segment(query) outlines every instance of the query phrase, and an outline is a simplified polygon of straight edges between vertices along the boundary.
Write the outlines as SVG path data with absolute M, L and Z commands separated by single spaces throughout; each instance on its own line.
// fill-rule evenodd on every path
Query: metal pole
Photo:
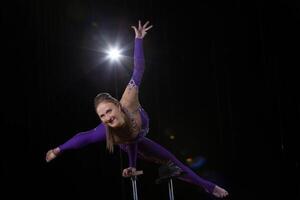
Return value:
M 136 176 L 132 176 L 131 178 L 133 193 L 133 198 L 134 200 L 138 200 L 137 188 L 136 181 L 137 177 Z
M 174 197 L 173 184 L 171 177 L 168 182 L 169 195 L 169 199 L 172 200 L 174 200 Z

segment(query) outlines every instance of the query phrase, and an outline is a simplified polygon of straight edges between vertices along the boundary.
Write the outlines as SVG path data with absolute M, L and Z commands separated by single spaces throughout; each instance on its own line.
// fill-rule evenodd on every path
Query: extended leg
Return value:
M 138 145 L 139 155 L 143 158 L 158 163 L 163 164 L 169 161 L 171 161 L 174 163 L 183 170 L 184 174 L 183 176 L 179 177 L 178 178 L 184 181 L 203 187 L 207 192 L 212 193 L 216 185 L 213 183 L 206 180 L 202 178 L 194 172 L 188 167 L 178 160 L 173 154 L 163 147 L 155 142 L 147 138 L 143 138 L 139 141 Z

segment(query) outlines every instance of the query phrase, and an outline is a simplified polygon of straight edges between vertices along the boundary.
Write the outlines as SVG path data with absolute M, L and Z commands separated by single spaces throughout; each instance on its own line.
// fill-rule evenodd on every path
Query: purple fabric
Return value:
M 141 134 L 144 136 L 148 133 L 149 129 L 149 117 L 146 111 L 141 107 L 140 109 L 139 107 L 139 110 L 142 122 L 142 131 L 145 133 Z
M 97 142 L 105 141 L 106 139 L 106 130 L 104 124 L 100 123 L 102 124 L 99 125 L 95 128 L 89 131 L 83 132 L 81 132 L 77 134 L 63 144 L 59 146 L 61 152 L 72 149 L 78 149 L 83 147 L 89 144 Z
M 139 158 L 160 164 L 167 163 L 165 162 L 171 161 L 183 170 L 186 174 L 182 177 L 178 178 L 184 181 L 195 184 L 204 188 L 208 192 L 212 193 L 215 186 L 215 184 L 203 179 L 193 172 L 190 168 L 186 166 L 181 162 L 171 153 L 162 146 L 147 138 L 144 136 L 148 133 L 149 120 L 148 116 L 144 110 L 140 108 L 140 112 L 142 120 L 142 130 L 137 138 L 133 143 L 129 144 L 125 144 L 119 145 L 121 149 L 128 153 L 129 161 L 129 166 L 134 167 L 136 166 L 136 158 L 138 153 Z M 93 129 L 89 131 L 79 133 L 63 144 L 59 146 L 61 152 L 72 149 L 77 149 L 85 146 L 91 143 L 100 142 L 105 141 L 106 135 L 105 125 L 101 124 Z
M 144 73 L 145 63 L 143 51 L 143 40 L 138 38 L 135 39 L 134 56 L 134 68 L 132 77 L 129 84 L 133 84 L 133 86 L 137 86 L 138 87 L 140 86 L 143 74 Z M 136 167 L 137 151 L 137 143 L 136 145 L 137 139 L 135 142 L 125 145 L 121 146 L 122 149 L 126 149 L 127 153 L 128 153 L 129 163 L 129 167 Z M 143 135 L 144 128 L 143 126 L 147 126 L 148 124 L 148 119 L 149 121 L 148 115 L 145 120 L 144 112 L 140 112 L 142 120 L 142 130 L 143 129 L 139 135 Z
M 149 130 L 149 119 L 148 115 L 143 108 L 139 108 L 139 112 L 141 117 L 142 124 L 141 127 L 142 129 L 135 140 L 132 143 L 128 144 L 123 144 L 119 146 L 128 153 L 129 165 L 129 167 L 136 167 L 137 154 L 138 150 L 137 144 L 140 138 L 145 137 Z
M 169 161 L 173 162 L 185 172 L 184 176 L 178 178 L 182 180 L 199 186 L 204 188 L 207 192 L 212 193 L 215 186 L 215 184 L 204 179 L 199 176 L 188 167 L 181 162 L 170 152 L 160 145 L 149 139 L 145 137 L 148 132 L 149 128 L 149 118 L 146 112 L 141 108 L 139 110 L 141 116 L 142 122 L 142 130 L 139 134 L 137 138 L 133 143 L 129 144 L 125 144 L 119 145 L 121 149 L 128 153 L 129 161 L 129 167 L 136 167 L 136 160 L 137 156 L 142 159 L 159 164 L 163 164 Z
M 139 157 L 145 160 L 151 161 L 159 164 L 163 164 L 169 161 L 171 161 L 177 165 L 179 167 L 185 172 L 185 175 L 178 178 L 180 179 L 187 182 L 203 187 L 207 192 L 212 193 L 215 186 L 215 184 L 204 179 L 199 176 L 188 167 L 181 162 L 170 152 L 166 149 L 160 145 L 149 139 L 145 137 L 144 137 L 139 140 L 138 145 L 138 151 Z
M 149 128 L 149 118 L 146 112 L 141 108 L 139 110 L 141 116 L 142 122 L 142 129 L 138 136 L 132 143 L 128 144 L 124 144 L 118 145 L 121 149 L 128 153 L 129 163 L 129 167 L 136 167 L 136 160 L 137 156 L 142 159 L 161 164 L 171 161 L 181 168 L 185 172 L 185 176 L 178 178 L 187 182 L 195 184 L 204 188 L 207 192 L 212 193 L 215 186 L 216 185 L 200 177 L 176 158 L 173 154 L 160 145 L 149 139 L 145 137 L 148 132 Z M 79 133 L 63 144 L 59 146 L 61 152 L 71 149 L 77 149 L 85 146 L 91 143 L 105 141 L 106 137 L 106 130 L 104 125 L 100 123 L 96 128 L 89 131 Z M 142 43 L 142 39 L 135 39 L 134 60 L 134 69 L 131 83 L 133 79 L 135 85 L 138 86 L 140 85 L 144 70 L 145 63 L 144 59 Z
M 135 142 L 127 145 L 128 147 L 127 151 L 128 155 L 129 167 L 133 167 L 136 168 L 137 153 L 138 147 L 137 142 Z
M 140 86 L 140 85 L 144 71 L 145 65 L 144 55 L 143 50 L 143 40 L 138 38 L 135 39 L 134 56 L 134 67 L 133 74 L 131 80 L 133 80 L 136 86 Z

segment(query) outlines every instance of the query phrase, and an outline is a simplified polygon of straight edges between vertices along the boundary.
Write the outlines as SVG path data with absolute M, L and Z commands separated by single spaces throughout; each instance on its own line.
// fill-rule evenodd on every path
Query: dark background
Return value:
M 104 144 L 93 144 L 81 149 L 68 152 L 49 163 L 45 163 L 45 155 L 48 150 L 64 142 L 77 133 L 97 127 L 99 120 L 93 108 L 93 98 L 99 92 L 109 92 L 119 98 L 131 76 L 134 34 L 130 26 L 148 20 L 154 25 L 144 40 L 144 49 L 146 60 L 146 69 L 140 92 L 140 101 L 151 117 L 149 137 L 168 148 L 183 162 L 189 157 L 202 157 L 204 164 L 194 170 L 201 176 L 227 189 L 232 200 L 277 199 L 300 199 L 299 172 L 299 143 L 296 139 L 299 132 L 299 45 L 300 1 L 185 1 L 97 1 L 93 0 L 55 1 L 30 0 L 1 3 L 2 32 L 1 87 L 1 112 L 3 124 L 1 134 L 1 169 L 2 194 L 8 200 L 20 195 L 24 198 L 53 199 L 131 199 L 131 188 L 129 180 L 121 178 L 121 169 L 127 164 L 127 156 L 118 150 L 112 155 L 107 154 Z M 155 185 L 159 166 L 139 160 L 138 165 L 145 173 L 138 181 L 140 199 L 168 199 L 167 185 Z M 175 199 L 214 199 L 195 186 L 175 180 Z M 106 55 L 100 50 L 118 41 L 124 48 L 124 58 L 116 71 L 112 71 L 112 64 L 102 59 Z M 174 134 L 174 141 L 168 138 Z

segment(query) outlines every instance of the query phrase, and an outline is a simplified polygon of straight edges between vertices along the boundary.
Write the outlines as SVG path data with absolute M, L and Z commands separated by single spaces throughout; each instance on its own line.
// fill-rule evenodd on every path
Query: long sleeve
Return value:
M 68 150 L 74 149 L 78 149 L 88 145 L 89 144 L 97 142 L 105 141 L 106 137 L 106 131 L 105 127 L 102 123 L 95 128 L 89 131 L 83 132 L 81 132 L 77 134 L 63 144 L 59 146 L 61 152 Z
M 131 87 L 138 87 L 140 86 L 144 71 L 145 67 L 144 53 L 143 50 L 143 39 L 137 38 L 135 38 L 134 53 L 134 67 L 132 76 L 130 81 L 129 84 Z M 138 146 L 137 141 L 134 141 L 133 143 L 120 145 L 121 148 L 128 153 L 129 168 L 130 167 L 136 167 L 136 165 Z
M 135 40 L 134 55 L 134 68 L 132 78 L 131 77 L 131 82 L 134 81 L 134 83 L 136 86 L 140 86 L 141 81 L 143 76 L 145 65 L 144 55 L 143 48 L 143 39 L 136 38 Z
M 129 163 L 129 167 L 134 167 L 134 168 L 136 167 L 136 163 L 137 157 L 138 146 L 137 142 L 133 142 L 135 143 L 128 144 L 128 155 Z

